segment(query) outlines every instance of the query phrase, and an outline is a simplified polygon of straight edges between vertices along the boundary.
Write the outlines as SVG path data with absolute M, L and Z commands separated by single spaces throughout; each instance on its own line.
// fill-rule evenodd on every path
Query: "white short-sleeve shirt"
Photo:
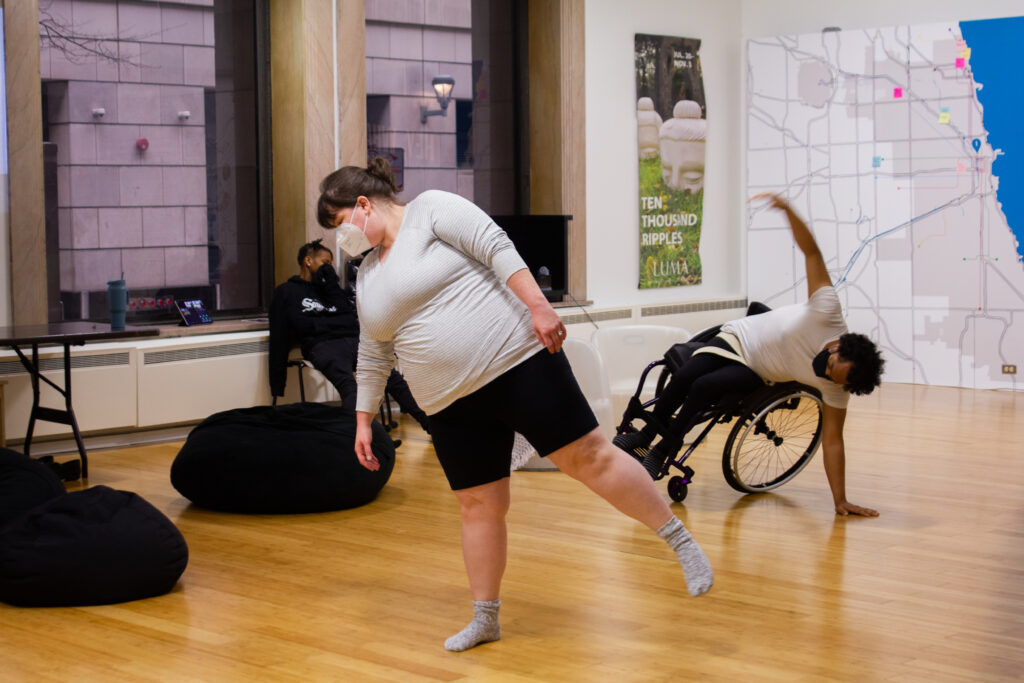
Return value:
M 819 389 L 826 404 L 832 407 L 846 409 L 850 394 L 830 379 L 815 376 L 812 365 L 813 359 L 826 345 L 848 332 L 839 299 L 832 285 L 818 288 L 805 303 L 786 306 L 758 315 L 749 316 L 726 323 L 721 330 L 734 334 L 742 347 L 743 355 L 751 369 L 768 382 L 797 381 Z

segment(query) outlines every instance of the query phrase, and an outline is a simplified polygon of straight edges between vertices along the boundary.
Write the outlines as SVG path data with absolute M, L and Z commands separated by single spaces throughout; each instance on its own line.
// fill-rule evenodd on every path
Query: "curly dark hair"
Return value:
M 848 333 L 840 336 L 838 352 L 841 359 L 852 363 L 844 389 L 849 392 L 856 395 L 868 395 L 880 384 L 885 362 L 875 344 L 865 335 L 857 333 Z
M 314 254 L 318 251 L 325 251 L 330 253 L 330 249 L 322 244 L 322 238 L 317 239 L 305 244 L 300 247 L 297 257 L 297 261 L 300 268 L 303 266 L 305 257 L 311 252 Z

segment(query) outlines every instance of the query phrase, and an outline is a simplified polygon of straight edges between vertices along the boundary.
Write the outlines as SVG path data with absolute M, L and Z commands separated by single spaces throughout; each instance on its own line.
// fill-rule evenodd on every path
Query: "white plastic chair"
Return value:
M 613 411 L 612 395 L 607 372 L 597 348 L 590 342 L 577 338 L 567 338 L 562 346 L 579 385 L 590 406 L 598 420 L 602 431 L 610 440 L 614 435 L 617 421 Z
M 652 325 L 626 325 L 595 330 L 591 337 L 591 341 L 598 351 L 608 375 L 612 399 L 612 412 L 616 421 L 620 419 L 631 396 L 635 393 L 641 374 L 648 364 L 662 357 L 672 345 L 686 341 L 693 335 L 687 330 L 680 327 Z M 641 396 L 642 400 L 652 399 L 656 383 L 650 377 Z
M 612 398 L 607 375 L 600 356 L 593 344 L 585 340 L 576 338 L 567 338 L 563 344 L 563 348 L 577 381 L 590 406 L 598 420 L 601 430 L 609 439 L 615 434 L 616 420 L 612 407 Z M 513 469 L 529 471 L 557 469 L 549 460 L 540 457 L 526 439 L 517 433 L 513 451 Z

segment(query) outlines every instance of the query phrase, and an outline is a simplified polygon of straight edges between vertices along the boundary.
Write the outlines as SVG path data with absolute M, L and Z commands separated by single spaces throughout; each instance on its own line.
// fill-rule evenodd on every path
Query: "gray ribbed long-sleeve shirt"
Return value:
M 470 394 L 544 348 L 534 335 L 530 311 L 505 284 L 509 277 L 526 266 L 506 234 L 480 209 L 459 195 L 433 190 L 422 193 L 407 204 L 397 238 L 383 264 L 379 258 L 379 248 L 368 253 L 359 269 L 356 292 L 361 331 L 356 377 L 358 386 L 357 411 L 376 412 L 395 358 L 419 405 L 428 414 L 435 414 L 460 398 Z

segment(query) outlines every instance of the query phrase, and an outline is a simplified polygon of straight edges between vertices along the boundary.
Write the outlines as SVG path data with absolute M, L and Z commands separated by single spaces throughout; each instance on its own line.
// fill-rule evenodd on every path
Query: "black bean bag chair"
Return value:
M 171 590 L 187 566 L 188 549 L 184 539 L 174 524 L 161 512 L 136 494 L 97 486 L 57 497 L 30 510 L 0 530 L 0 601 L 19 606 L 68 606 L 110 604 L 161 595 Z
M 35 507 L 52 499 L 66 494 L 65 488 L 51 466 L 18 452 L 0 447 L 0 528 Z
M 171 467 L 171 483 L 183 496 L 199 506 L 221 511 L 272 514 L 321 512 L 357 507 L 372 501 L 389 479 L 395 460 L 394 444 L 382 426 L 374 421 L 372 449 L 381 465 L 377 472 L 365 469 L 354 454 L 355 415 L 338 407 L 312 403 L 295 403 L 275 407 L 265 406 L 227 411 L 212 415 L 193 429 Z

